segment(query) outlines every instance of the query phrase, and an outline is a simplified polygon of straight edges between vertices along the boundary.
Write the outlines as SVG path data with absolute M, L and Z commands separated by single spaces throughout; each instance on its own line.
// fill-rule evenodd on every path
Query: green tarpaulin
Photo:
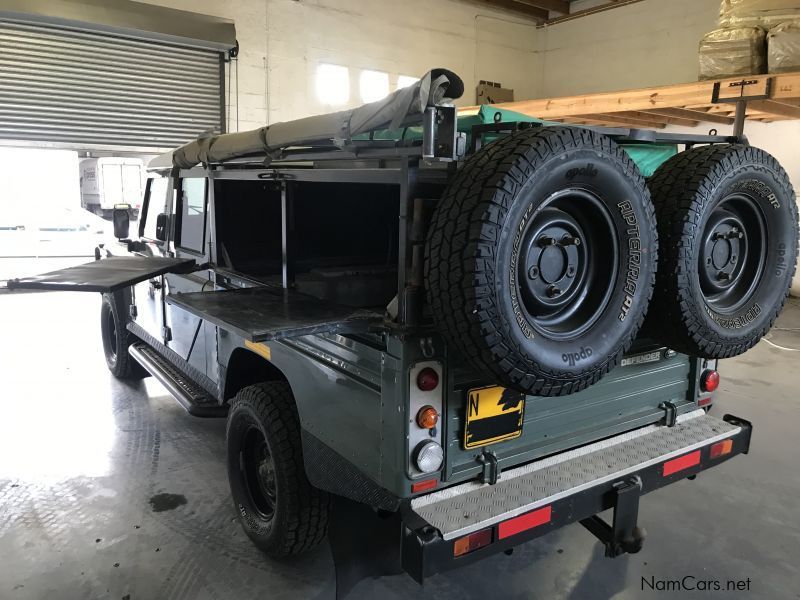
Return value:
M 622 144 L 621 146 L 630 156 L 645 177 L 649 177 L 664 162 L 677 153 L 677 146 L 672 144 Z M 476 115 L 458 117 L 458 130 L 468 135 L 468 145 L 473 125 L 494 123 L 498 120 L 504 122 L 522 121 L 540 123 L 544 121 L 523 114 L 489 105 L 482 105 Z M 372 139 L 383 140 L 409 139 L 414 140 L 422 138 L 422 128 L 414 126 L 401 131 L 394 131 L 384 130 L 373 132 Z M 494 136 L 488 135 L 484 138 L 485 143 L 491 141 Z M 356 138 L 362 140 L 369 139 L 369 135 L 363 135 Z

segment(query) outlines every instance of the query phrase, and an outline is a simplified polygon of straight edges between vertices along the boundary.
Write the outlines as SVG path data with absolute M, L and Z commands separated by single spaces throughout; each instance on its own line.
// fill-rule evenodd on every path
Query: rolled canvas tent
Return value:
M 447 103 L 463 94 L 464 86 L 460 77 L 451 71 L 444 69 L 433 69 L 411 86 L 398 90 L 381 100 L 348 110 L 269 125 L 254 130 L 199 138 L 153 160 L 149 168 L 190 168 L 196 165 L 222 162 L 236 157 L 257 154 L 268 154 L 287 147 L 308 145 L 327 142 L 333 145 L 344 145 L 355 136 L 382 129 L 396 129 L 402 126 L 421 122 L 426 108 Z

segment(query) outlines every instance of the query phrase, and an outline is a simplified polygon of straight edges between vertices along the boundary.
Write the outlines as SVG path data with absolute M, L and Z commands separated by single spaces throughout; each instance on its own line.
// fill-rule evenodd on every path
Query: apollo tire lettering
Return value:
M 595 177 L 598 175 L 598 171 L 596 167 L 592 163 L 588 163 L 585 167 L 577 168 L 573 168 L 567 171 L 565 177 L 568 181 L 572 181 L 575 177 L 579 176 L 586 177 Z
M 580 362 L 585 360 L 591 357 L 593 353 L 591 347 L 585 347 L 581 346 L 579 351 L 571 353 L 562 353 L 562 361 L 567 364 L 571 367 L 573 367 Z

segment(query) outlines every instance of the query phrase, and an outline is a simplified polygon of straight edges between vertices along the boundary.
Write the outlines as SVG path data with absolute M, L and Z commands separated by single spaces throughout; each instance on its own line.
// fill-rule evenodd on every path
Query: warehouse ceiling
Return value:
M 637 2 L 642 0 L 597 0 L 596 2 L 575 0 L 478 0 L 479 4 L 487 5 L 503 9 L 533 18 L 541 25 L 549 25 L 581 17 Z

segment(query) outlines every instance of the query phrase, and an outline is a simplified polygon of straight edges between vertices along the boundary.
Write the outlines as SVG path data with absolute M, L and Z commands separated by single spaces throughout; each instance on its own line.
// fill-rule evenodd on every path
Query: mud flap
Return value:
M 336 599 L 342 600 L 362 579 L 401 574 L 403 570 L 401 560 L 403 524 L 399 512 L 391 512 L 377 511 L 367 505 L 334 495 L 329 519 L 328 536 L 336 572 Z

